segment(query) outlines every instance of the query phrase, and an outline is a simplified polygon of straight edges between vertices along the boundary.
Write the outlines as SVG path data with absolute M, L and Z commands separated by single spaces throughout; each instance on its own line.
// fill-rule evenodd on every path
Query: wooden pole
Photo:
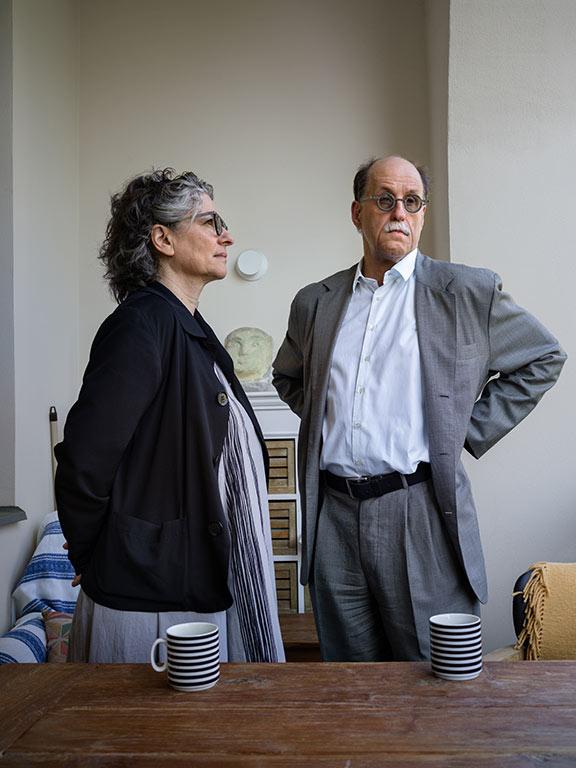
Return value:
M 54 451 L 55 445 L 59 442 L 58 433 L 58 418 L 55 406 L 51 406 L 49 410 L 50 431 L 51 449 L 52 480 L 53 493 L 54 509 L 56 509 L 55 484 L 55 478 L 57 463 Z

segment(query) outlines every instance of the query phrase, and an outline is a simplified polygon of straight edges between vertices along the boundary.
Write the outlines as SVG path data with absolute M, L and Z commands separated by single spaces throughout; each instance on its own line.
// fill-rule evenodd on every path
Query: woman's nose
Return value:
M 228 245 L 232 245 L 234 242 L 234 240 L 230 233 L 227 229 L 224 229 L 221 234 L 219 238 L 219 241 L 223 244 Z

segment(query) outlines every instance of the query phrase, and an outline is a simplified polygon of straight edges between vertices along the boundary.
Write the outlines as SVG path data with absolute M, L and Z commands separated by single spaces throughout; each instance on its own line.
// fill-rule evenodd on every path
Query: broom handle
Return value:
M 54 507 L 56 510 L 55 483 L 55 478 L 57 463 L 54 451 L 54 448 L 58 441 L 58 418 L 56 408 L 52 405 L 49 410 L 50 431 L 51 451 L 52 477 L 52 483 Z

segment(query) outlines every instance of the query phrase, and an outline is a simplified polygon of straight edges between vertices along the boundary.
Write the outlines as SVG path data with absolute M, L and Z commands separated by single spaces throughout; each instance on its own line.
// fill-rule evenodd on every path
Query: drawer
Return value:
M 296 500 L 291 500 L 277 501 L 271 500 L 269 504 L 273 554 L 276 555 L 297 555 Z
M 277 595 L 278 613 L 298 613 L 298 571 L 297 562 L 277 562 L 274 564 Z
M 282 440 L 276 439 L 267 439 L 266 444 L 270 458 L 270 468 L 269 487 L 268 489 L 270 494 L 291 494 L 296 492 L 295 462 L 295 439 Z

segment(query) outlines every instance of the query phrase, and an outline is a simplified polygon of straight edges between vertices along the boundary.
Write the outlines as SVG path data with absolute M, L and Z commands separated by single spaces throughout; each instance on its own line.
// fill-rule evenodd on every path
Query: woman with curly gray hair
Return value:
M 214 205 L 212 187 L 190 172 L 179 174 L 169 168 L 133 178 L 121 193 L 112 197 L 111 215 L 100 254 L 111 290 L 119 305 L 97 331 L 78 400 L 67 417 L 63 442 L 56 447 L 57 464 L 56 491 L 59 516 L 80 591 L 70 639 L 70 661 L 145 663 L 154 639 L 171 624 L 198 620 L 215 622 L 220 628 L 222 661 L 283 661 L 284 656 L 277 615 L 266 485 L 268 459 L 263 437 L 247 398 L 234 373 L 233 362 L 197 309 L 201 292 L 208 283 L 226 277 L 227 247 L 234 242 Z

